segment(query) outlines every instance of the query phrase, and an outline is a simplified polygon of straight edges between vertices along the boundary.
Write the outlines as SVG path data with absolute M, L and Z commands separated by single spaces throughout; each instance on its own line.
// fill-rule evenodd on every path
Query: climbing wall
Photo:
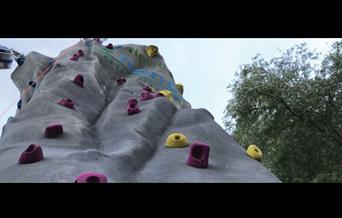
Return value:
M 234 141 L 214 120 L 213 116 L 206 109 L 192 109 L 190 104 L 182 97 L 184 87 L 180 84 L 176 84 L 156 46 L 146 46 L 129 44 L 120 46 L 104 45 L 97 40 L 85 39 L 62 51 L 58 57 L 52 58 L 33 51 L 26 56 L 24 63 L 16 68 L 11 77 L 20 92 L 20 99 L 15 117 L 10 117 L 4 127 L 0 141 L 0 182 L 281 182 L 258 161 L 247 155 L 245 150 Z

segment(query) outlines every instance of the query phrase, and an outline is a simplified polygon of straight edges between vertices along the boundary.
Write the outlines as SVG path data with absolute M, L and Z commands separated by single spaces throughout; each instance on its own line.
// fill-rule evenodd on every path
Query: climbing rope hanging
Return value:
M 44 70 L 38 74 L 38 77 L 32 82 L 35 84 L 42 79 L 57 62 L 58 61 L 63 57 L 65 53 L 75 47 L 79 42 L 77 43 L 65 50 L 58 56 L 57 57 L 54 62 L 50 65 Z M 19 99 L 20 101 L 20 97 L 18 97 L 11 103 L 10 104 L 7 108 L 0 113 L 0 117 L 4 115 Z M 33 86 L 29 85 L 23 90 L 22 95 L 25 95 L 32 87 Z

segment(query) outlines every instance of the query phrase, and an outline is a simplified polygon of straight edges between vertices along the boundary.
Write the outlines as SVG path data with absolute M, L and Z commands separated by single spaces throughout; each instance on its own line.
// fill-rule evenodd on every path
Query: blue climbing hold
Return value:
M 17 104 L 17 107 L 20 111 L 22 104 L 22 100 L 20 99 Z
M 25 59 L 25 56 L 21 54 L 20 56 L 19 54 L 19 56 L 16 60 L 19 66 L 20 66 L 24 63 Z

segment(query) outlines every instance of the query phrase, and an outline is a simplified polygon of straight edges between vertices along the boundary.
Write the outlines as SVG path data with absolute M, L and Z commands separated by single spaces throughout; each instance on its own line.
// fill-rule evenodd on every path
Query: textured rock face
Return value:
M 214 120 L 211 114 L 206 109 L 191 109 L 190 105 L 182 96 L 176 87 L 172 74 L 167 68 L 161 55 L 149 56 L 146 51 L 147 46 L 134 45 L 112 46 L 103 46 L 92 40 L 81 40 L 80 42 L 66 49 L 53 62 L 50 57 L 34 52 L 29 53 L 26 57 L 25 62 L 12 73 L 12 79 L 21 94 L 21 108 L 14 117 L 10 118 L 4 127 L 0 142 L 0 182 L 74 182 L 78 176 L 85 172 L 96 172 L 107 177 L 108 182 L 279 182 L 279 180 L 257 161 L 247 156 L 245 152 Z M 169 148 L 165 146 L 166 137 L 175 132 L 184 134 L 190 142 L 199 141 L 210 146 L 209 166 L 205 169 L 195 168 L 186 164 L 191 146 L 179 148 Z M 19 157 L 31 143 L 40 145 L 44 153 L 44 160 L 29 164 L 18 164 Z M 156 95 L 160 90 L 169 90 L 172 94 L 172 98 L 156 97 L 143 101 L 139 101 L 145 86 L 150 86 Z M 45 137 L 46 128 L 55 124 L 62 125 L 63 131 L 52 138 Z M 127 101 L 133 98 L 137 99 L 140 112 L 132 115 L 127 115 Z M 121 78 L 127 80 L 121 84 L 116 81 Z M 35 81 L 35 88 L 29 85 L 29 81 Z M 64 105 L 72 103 L 73 109 Z M 61 99 L 65 99 L 64 104 L 60 104 Z M 79 55 L 81 49 L 84 55 Z

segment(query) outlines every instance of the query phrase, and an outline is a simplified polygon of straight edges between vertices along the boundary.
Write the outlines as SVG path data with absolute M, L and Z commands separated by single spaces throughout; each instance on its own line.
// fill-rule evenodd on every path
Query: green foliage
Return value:
M 235 81 L 227 87 L 233 94 L 233 98 L 229 101 L 225 111 L 225 125 L 227 130 L 232 132 L 233 136 L 242 146 L 246 147 L 250 144 L 256 144 L 263 150 L 264 156 L 262 162 L 276 175 L 284 182 L 342 182 L 342 58 L 342 42 L 335 42 L 330 53 L 324 57 L 319 67 L 319 54 L 308 50 L 305 44 L 298 45 L 288 50 L 279 57 L 266 61 L 259 55 L 253 58 L 251 64 L 246 64 L 237 72 Z

